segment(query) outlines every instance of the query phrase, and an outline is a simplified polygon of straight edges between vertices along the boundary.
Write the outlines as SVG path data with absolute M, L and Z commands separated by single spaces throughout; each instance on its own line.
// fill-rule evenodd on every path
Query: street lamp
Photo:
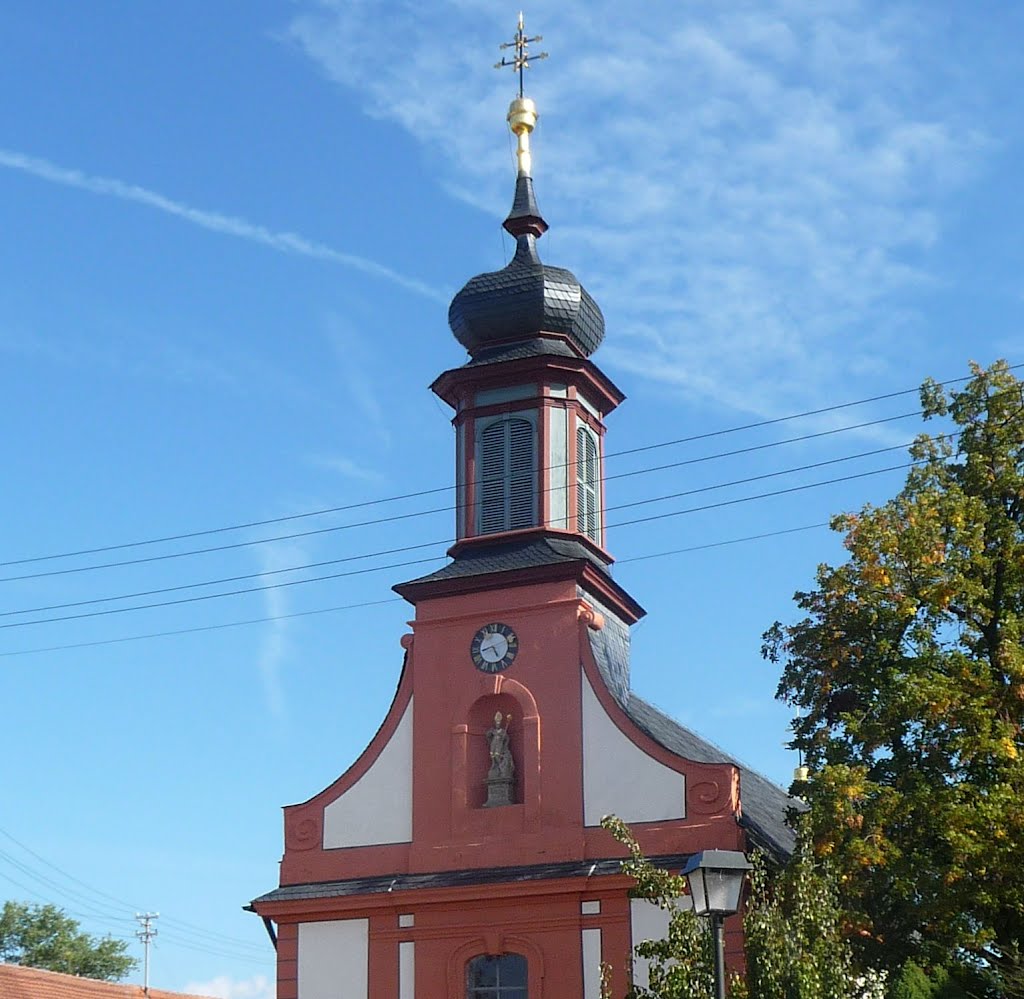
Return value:
M 681 873 L 687 880 L 695 914 L 710 917 L 712 926 L 716 995 L 717 999 L 725 999 L 724 940 L 723 918 L 737 912 L 745 876 L 752 866 L 742 852 L 712 849 L 692 856 Z

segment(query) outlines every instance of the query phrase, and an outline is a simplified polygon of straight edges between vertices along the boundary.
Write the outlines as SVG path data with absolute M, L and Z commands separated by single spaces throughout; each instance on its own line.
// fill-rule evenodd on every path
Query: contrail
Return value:
M 50 182 L 144 205 L 185 220 L 202 228 L 258 243 L 280 252 L 301 255 L 338 264 L 395 284 L 411 292 L 447 305 L 447 295 L 417 279 L 407 277 L 377 262 L 341 251 L 291 232 L 276 232 L 242 219 L 196 208 L 171 199 L 151 190 L 113 178 L 88 175 L 78 170 L 62 167 L 43 159 L 0 148 L 0 166 L 19 171 Z

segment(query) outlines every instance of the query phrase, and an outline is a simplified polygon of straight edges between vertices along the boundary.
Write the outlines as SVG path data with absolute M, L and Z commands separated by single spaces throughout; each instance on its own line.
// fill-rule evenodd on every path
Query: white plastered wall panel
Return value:
M 583 999 L 601 999 L 601 930 L 597 928 L 582 929 L 583 991 Z
M 396 730 L 368 771 L 347 791 L 324 808 L 323 845 L 325 849 L 412 841 L 412 774 L 413 702 L 411 698 Z
M 652 902 L 642 899 L 630 899 L 630 907 L 632 942 L 633 949 L 644 940 L 657 940 L 664 939 L 668 933 L 670 913 Z M 650 960 L 638 957 L 633 953 L 633 981 L 635 985 L 649 988 L 649 980 Z M 676 900 L 680 909 L 689 909 L 692 904 L 690 898 L 686 897 Z
M 399 944 L 399 999 L 414 999 L 415 995 L 415 943 L 411 941 L 404 941 Z
M 604 815 L 613 814 L 627 822 L 641 822 L 685 818 L 685 779 L 683 775 L 648 755 L 623 734 L 603 708 L 582 669 L 584 814 L 585 826 L 597 826 Z
M 350 920 L 301 923 L 298 932 L 298 999 L 368 999 L 368 919 Z

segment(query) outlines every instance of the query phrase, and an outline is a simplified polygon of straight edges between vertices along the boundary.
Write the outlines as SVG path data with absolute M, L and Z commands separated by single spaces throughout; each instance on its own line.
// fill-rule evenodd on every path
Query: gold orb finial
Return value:
M 529 137 L 536 125 L 538 114 L 534 100 L 524 97 L 524 71 L 530 68 L 531 59 L 538 60 L 548 58 L 548 53 L 544 52 L 531 56 L 528 49 L 529 44 L 541 41 L 543 36 L 527 37 L 524 30 L 524 17 L 520 11 L 518 20 L 517 31 L 513 40 L 501 44 L 500 49 L 514 49 L 514 55 L 509 59 L 502 57 L 501 61 L 495 64 L 495 68 L 512 67 L 518 74 L 518 96 L 511 102 L 507 116 L 510 129 L 517 138 L 517 155 L 518 175 L 523 176 L 531 176 L 532 164 L 530 150 Z

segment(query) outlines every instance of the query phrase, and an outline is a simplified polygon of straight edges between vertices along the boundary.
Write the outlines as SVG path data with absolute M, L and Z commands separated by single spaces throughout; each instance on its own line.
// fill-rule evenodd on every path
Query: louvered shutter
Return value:
M 599 543 L 598 504 L 598 454 L 596 441 L 591 433 L 583 427 L 578 427 L 577 432 L 577 530 Z
M 481 436 L 479 461 L 480 487 L 480 532 L 484 534 L 500 531 L 505 528 L 505 511 L 506 449 L 505 445 L 506 427 L 505 422 L 497 422 L 486 428 Z
M 533 454 L 534 432 L 530 422 L 520 419 L 508 420 L 505 425 L 508 431 L 509 479 L 509 514 L 508 523 L 510 529 L 526 528 L 534 525 L 534 480 L 535 476 Z
M 479 463 L 480 485 L 480 533 L 484 534 L 533 526 L 536 520 L 535 507 L 535 437 L 533 425 L 525 419 L 510 419 L 493 423 L 482 432 L 480 439 Z

